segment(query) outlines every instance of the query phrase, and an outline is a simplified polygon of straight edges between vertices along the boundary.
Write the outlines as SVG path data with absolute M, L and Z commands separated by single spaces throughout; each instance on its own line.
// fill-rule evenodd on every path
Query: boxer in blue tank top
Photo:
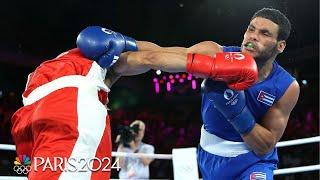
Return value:
M 222 46 L 224 52 L 241 52 L 251 54 L 255 59 L 258 66 L 259 74 L 259 82 L 244 91 L 239 92 L 229 89 L 225 84 L 208 79 L 205 79 L 202 84 L 202 105 L 201 110 L 203 125 L 201 132 L 200 144 L 198 150 L 198 163 L 204 180 L 213 179 L 224 180 L 243 179 L 273 179 L 273 172 L 277 167 L 278 160 L 277 149 L 274 147 L 281 137 L 285 129 L 290 114 L 297 101 L 299 94 L 299 86 L 296 80 L 275 61 L 276 56 L 284 50 L 285 46 L 285 41 L 288 37 L 290 32 L 290 22 L 281 12 L 277 10 L 265 8 L 256 12 L 251 21 L 245 33 L 241 47 L 231 46 Z

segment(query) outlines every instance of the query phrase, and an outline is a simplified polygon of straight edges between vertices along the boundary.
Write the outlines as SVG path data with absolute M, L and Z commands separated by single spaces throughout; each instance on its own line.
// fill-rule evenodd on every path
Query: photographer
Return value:
M 116 151 L 120 152 L 135 153 L 139 153 L 154 154 L 154 147 L 151 145 L 143 143 L 142 140 L 144 136 L 145 130 L 145 123 L 140 120 L 136 120 L 128 127 L 123 127 L 118 136 L 116 142 L 119 143 L 118 150 Z M 119 173 L 119 179 L 149 179 L 149 164 L 154 160 L 150 158 L 140 157 L 141 158 L 133 157 L 118 157 L 119 163 L 121 169 Z

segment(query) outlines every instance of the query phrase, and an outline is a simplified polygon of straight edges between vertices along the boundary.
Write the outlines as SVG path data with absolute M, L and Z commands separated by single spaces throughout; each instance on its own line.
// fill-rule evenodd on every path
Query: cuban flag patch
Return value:
M 260 91 L 258 95 L 257 100 L 269 106 L 272 106 L 274 102 L 275 98 L 275 96 L 271 94 L 265 92 L 261 90 Z
M 250 175 L 250 180 L 266 180 L 266 173 L 262 172 L 252 172 Z

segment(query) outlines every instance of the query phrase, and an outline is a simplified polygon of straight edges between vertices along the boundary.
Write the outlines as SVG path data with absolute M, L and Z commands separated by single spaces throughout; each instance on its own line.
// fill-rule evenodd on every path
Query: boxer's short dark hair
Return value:
M 257 17 L 261 17 L 270 20 L 275 23 L 279 26 L 278 36 L 277 39 L 278 41 L 283 40 L 287 40 L 290 34 L 291 28 L 291 24 L 289 20 L 283 13 L 276 9 L 270 8 L 264 8 L 259 10 L 252 16 L 251 20 L 252 20 Z

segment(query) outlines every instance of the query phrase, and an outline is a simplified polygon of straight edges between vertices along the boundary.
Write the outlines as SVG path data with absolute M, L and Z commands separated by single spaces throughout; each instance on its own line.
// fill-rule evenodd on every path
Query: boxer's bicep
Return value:
M 158 45 L 154 43 L 146 41 L 136 41 L 137 45 L 139 51 L 157 51 L 161 49 L 161 48 L 163 48 Z
M 212 41 L 203 41 L 188 48 L 187 53 L 195 53 L 200 54 L 207 55 L 212 57 L 213 56 L 217 53 L 219 52 L 223 52 L 223 47 L 217 43 Z
M 146 41 L 136 41 L 138 48 L 139 51 L 156 51 L 169 52 L 182 53 L 186 53 L 188 49 L 189 48 L 183 47 L 174 46 L 170 47 L 162 47 L 154 43 Z
M 299 89 L 300 89 L 298 84 L 296 81 L 291 84 L 286 92 L 280 100 L 272 107 L 269 110 L 263 118 L 261 122 L 261 125 L 267 129 L 272 133 L 275 138 L 276 142 L 278 142 L 283 134 L 287 125 L 290 114 L 292 110 L 296 104 L 299 96 Z
M 212 41 L 204 41 L 199 43 L 198 43 L 188 48 L 182 47 L 165 47 L 161 50 L 168 52 L 179 53 L 194 53 L 206 55 L 213 57 L 216 53 L 221 52 L 223 52 L 223 47 L 218 44 Z

